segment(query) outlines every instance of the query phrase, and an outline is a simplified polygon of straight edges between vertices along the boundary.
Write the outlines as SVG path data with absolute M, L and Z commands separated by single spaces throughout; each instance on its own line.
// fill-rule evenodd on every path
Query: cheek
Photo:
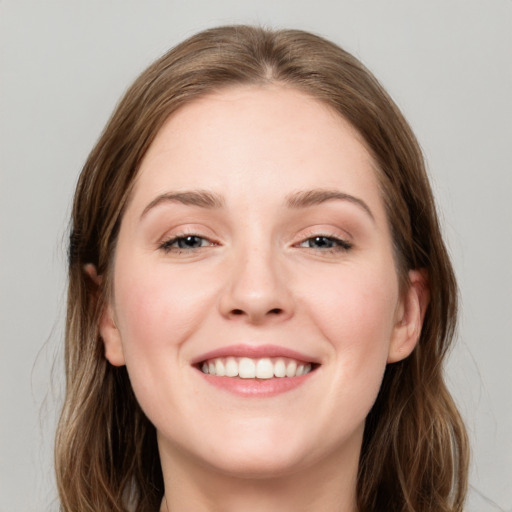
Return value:
M 147 416 L 157 425 L 164 425 L 169 421 L 173 411 L 183 405 L 180 398 L 194 391 L 190 385 L 185 390 L 180 371 L 174 371 L 187 364 L 183 356 L 183 348 L 194 333 L 203 318 L 212 307 L 211 290 L 205 288 L 205 276 L 200 273 L 190 274 L 181 269 L 177 271 L 166 265 L 149 265 L 126 260 L 117 262 L 114 283 L 116 324 L 119 330 L 126 364 L 132 386 L 138 401 Z M 195 404 L 191 398 L 188 402 Z
M 376 272 L 353 271 L 349 268 L 331 275 L 320 281 L 323 285 L 319 287 L 317 279 L 315 286 L 308 287 L 308 304 L 319 318 L 332 339 L 344 339 L 344 344 L 359 341 L 358 344 L 368 337 L 373 338 L 389 338 L 392 329 L 398 296 L 398 286 L 397 281 L 393 273 L 388 271 Z
M 387 361 L 389 347 L 395 322 L 395 312 L 398 299 L 398 285 L 395 273 L 389 271 L 389 267 L 379 267 L 365 271 L 349 268 L 345 269 L 322 280 L 323 286 L 308 287 L 314 291 L 307 296 L 307 306 L 317 327 L 330 344 L 333 355 L 337 361 L 338 375 L 351 385 L 356 385 L 364 380 L 368 383 L 374 380 L 378 386 Z
M 206 286 L 208 282 L 201 273 L 197 272 L 191 274 L 181 270 L 177 271 L 168 267 L 156 265 L 152 268 L 147 265 L 133 263 L 131 274 L 122 262 L 116 268 L 116 274 L 121 277 L 116 281 L 115 292 L 115 301 L 116 319 L 123 343 L 123 348 L 128 361 L 132 354 L 138 357 L 147 357 L 152 354 L 158 357 L 169 347 L 175 347 L 187 339 L 197 325 L 199 320 L 210 306 L 209 295 Z

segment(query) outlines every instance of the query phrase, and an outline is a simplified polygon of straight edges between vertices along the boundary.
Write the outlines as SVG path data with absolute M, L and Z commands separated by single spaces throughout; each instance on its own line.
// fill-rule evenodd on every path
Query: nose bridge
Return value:
M 286 318 L 292 314 L 292 301 L 290 291 L 284 278 L 283 265 L 278 251 L 269 240 L 264 241 L 253 238 L 250 242 L 241 243 L 233 252 L 228 282 L 221 301 L 222 313 L 230 317 L 242 316 L 254 323 L 259 323 L 271 318 Z

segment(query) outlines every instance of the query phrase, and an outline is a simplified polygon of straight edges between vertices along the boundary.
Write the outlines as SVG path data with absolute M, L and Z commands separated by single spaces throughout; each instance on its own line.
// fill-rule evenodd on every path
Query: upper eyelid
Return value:
M 338 243 L 342 247 L 351 248 L 354 246 L 353 242 L 343 237 L 336 235 L 319 234 L 315 234 L 301 239 L 301 240 L 293 245 L 299 245 L 304 243 L 311 239 L 318 238 L 324 238 Z
M 218 236 L 210 229 L 198 224 L 191 223 L 190 225 L 183 224 L 182 226 L 178 225 L 168 229 L 164 233 L 157 238 L 156 243 L 161 243 L 178 238 L 182 238 L 190 236 L 194 236 L 212 241 L 218 241 Z
M 323 237 L 336 239 L 342 241 L 349 243 L 353 243 L 354 238 L 352 234 L 348 231 L 344 229 L 332 227 L 325 228 L 312 226 L 301 231 L 299 235 L 297 235 L 297 239 L 304 241 L 310 238 L 319 237 Z
M 178 234 L 164 239 L 158 243 L 158 249 L 170 252 L 187 252 L 191 253 L 200 251 L 209 247 L 219 246 L 220 244 L 212 240 L 211 238 L 193 233 L 185 233 L 183 234 Z M 354 244 L 350 241 L 336 235 L 331 235 L 317 233 L 303 237 L 298 241 L 292 244 L 292 247 L 298 248 L 307 241 L 316 238 L 324 238 L 335 242 L 335 246 L 324 248 L 312 249 L 324 253 L 346 251 L 352 249 Z M 196 237 L 208 242 L 205 246 L 186 248 L 182 248 L 177 246 L 173 247 L 173 244 L 188 237 Z
M 289 244 L 294 245 L 301 243 L 308 239 L 316 237 L 324 237 L 333 239 L 353 245 L 354 238 L 351 232 L 338 226 L 317 224 L 298 229 L 293 228 L 294 234 L 284 235 L 283 242 L 287 239 Z M 208 240 L 211 244 L 222 245 L 227 241 L 226 234 L 229 240 L 229 234 L 225 232 L 223 237 L 223 235 L 202 224 L 191 223 L 180 226 L 178 225 L 168 230 L 162 235 L 155 240 L 156 245 L 160 245 L 176 239 L 193 236 Z
M 165 237 L 163 237 L 159 243 L 161 244 L 165 244 L 171 242 L 175 242 L 175 241 L 189 237 L 195 237 L 206 240 L 211 243 L 213 244 L 217 243 L 211 238 L 213 237 L 203 235 L 193 232 L 187 232 L 182 234 L 180 233 Z
M 214 247 L 220 245 L 210 239 L 210 238 L 189 233 L 191 234 L 178 235 L 174 236 L 164 239 L 157 244 L 157 251 L 163 251 L 166 253 L 179 253 L 183 254 L 186 253 L 191 254 L 196 253 L 200 251 L 209 247 Z M 188 237 L 196 237 L 209 242 L 205 245 L 201 245 L 200 247 L 190 247 L 188 248 L 180 247 L 177 245 L 173 245 L 182 240 Z

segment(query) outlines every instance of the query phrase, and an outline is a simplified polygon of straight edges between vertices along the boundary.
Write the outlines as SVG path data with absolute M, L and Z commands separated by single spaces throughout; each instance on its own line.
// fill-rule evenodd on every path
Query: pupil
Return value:
M 318 247 L 331 247 L 332 245 L 331 241 L 325 237 L 315 237 L 313 240 L 313 244 Z
M 195 248 L 200 246 L 201 244 L 201 240 L 199 237 L 195 236 L 188 236 L 180 240 L 178 244 L 180 248 Z

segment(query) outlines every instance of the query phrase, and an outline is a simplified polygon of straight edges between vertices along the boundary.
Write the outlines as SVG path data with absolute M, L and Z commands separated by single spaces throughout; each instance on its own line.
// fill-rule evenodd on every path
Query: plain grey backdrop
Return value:
M 462 307 L 458 345 L 451 356 L 447 371 L 450 385 L 467 423 L 473 445 L 472 492 L 467 511 L 512 510 L 512 15 L 512 0 L 368 0 L 260 1 L 55 0 L 0 0 L 0 414 L 0 512 L 56 511 L 52 458 L 53 433 L 63 388 L 62 359 L 62 329 L 64 313 L 67 222 L 74 185 L 83 162 L 123 91 L 142 69 L 171 46 L 203 28 L 226 23 L 250 23 L 306 29 L 328 37 L 355 54 L 375 73 L 402 109 L 417 134 L 426 155 L 447 238 L 460 284 Z

